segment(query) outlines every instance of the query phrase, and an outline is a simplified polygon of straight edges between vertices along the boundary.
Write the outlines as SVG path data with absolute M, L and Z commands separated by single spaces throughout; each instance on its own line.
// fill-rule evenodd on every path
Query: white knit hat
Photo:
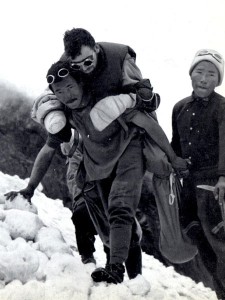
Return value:
M 201 49 L 196 53 L 191 65 L 189 72 L 190 75 L 197 64 L 202 61 L 208 61 L 214 64 L 217 69 L 219 73 L 219 81 L 218 86 L 222 84 L 224 73 L 224 60 L 221 54 L 214 50 L 210 49 Z

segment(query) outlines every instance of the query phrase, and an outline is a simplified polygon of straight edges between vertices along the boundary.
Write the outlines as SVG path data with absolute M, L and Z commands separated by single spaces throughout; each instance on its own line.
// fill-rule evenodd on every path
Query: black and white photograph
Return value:
M 225 300 L 225 95 L 224 72 L 225 44 L 225 0 L 143 0 L 139 1 L 69 0 L 8 0 L 0 3 L 0 249 L 0 300 L 216 300 Z

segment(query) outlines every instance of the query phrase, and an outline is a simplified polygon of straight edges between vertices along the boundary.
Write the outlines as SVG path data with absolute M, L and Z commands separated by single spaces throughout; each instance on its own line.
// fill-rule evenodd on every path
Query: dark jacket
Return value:
M 122 87 L 123 71 L 123 67 L 124 61 L 127 55 L 128 54 L 135 59 L 136 55 L 134 51 L 128 46 L 114 43 L 101 42 L 97 44 L 100 46 L 100 52 L 98 56 L 98 63 L 97 67 L 91 75 L 89 81 L 88 78 L 90 76 L 87 76 L 86 85 L 87 93 L 92 94 L 95 98 L 96 102 L 105 97 L 113 95 L 117 95 L 122 92 L 123 86 Z
M 194 172 L 203 172 L 207 178 L 221 175 L 225 176 L 225 98 L 218 94 L 213 92 L 208 101 L 199 100 L 195 99 L 193 95 L 178 102 L 174 107 L 172 117 L 172 146 L 177 155 L 191 160 L 190 170 Z

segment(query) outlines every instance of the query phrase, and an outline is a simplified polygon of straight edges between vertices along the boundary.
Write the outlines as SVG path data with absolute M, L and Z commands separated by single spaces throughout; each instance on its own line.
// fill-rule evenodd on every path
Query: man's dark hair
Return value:
M 87 46 L 91 48 L 94 48 L 95 44 L 95 41 L 93 37 L 87 30 L 80 28 L 73 28 L 73 29 L 66 31 L 64 35 L 64 40 L 63 38 L 65 52 L 67 56 L 69 56 L 73 58 L 81 54 L 81 47 L 83 46 Z

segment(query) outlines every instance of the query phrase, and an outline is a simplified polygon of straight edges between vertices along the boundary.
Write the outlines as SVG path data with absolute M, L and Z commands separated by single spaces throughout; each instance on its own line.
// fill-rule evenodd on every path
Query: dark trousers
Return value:
M 140 242 L 137 231 L 140 230 L 140 224 L 139 227 L 135 218 L 136 212 L 140 199 L 145 168 L 144 167 L 143 150 L 141 144 L 141 137 L 135 137 L 130 143 L 119 160 L 114 170 L 109 178 L 96 182 L 100 196 L 101 197 L 104 209 L 109 222 L 109 234 L 110 256 L 110 263 L 124 263 L 128 257 L 128 253 L 132 243 L 138 245 Z
M 110 228 L 107 216 L 103 207 L 101 199 L 100 199 L 97 187 L 95 183 L 88 183 L 85 187 L 83 193 L 87 208 L 96 230 L 100 237 L 104 245 L 104 251 L 106 254 L 106 264 L 110 264 L 110 249 L 109 236 Z M 139 242 L 140 236 L 137 232 L 136 223 L 135 223 L 133 235 L 133 241 L 130 248 L 129 247 L 128 257 L 125 262 L 127 272 L 129 279 L 135 278 L 138 274 L 142 274 L 142 254 L 141 247 Z
M 184 179 L 183 185 L 181 209 L 182 221 L 182 225 L 187 228 L 188 228 L 187 233 L 197 245 L 200 255 L 207 269 L 212 276 L 217 294 L 220 299 L 225 299 L 225 233 L 224 226 L 217 226 L 221 223 L 222 219 L 221 211 L 217 200 L 215 200 L 213 193 L 210 191 L 199 189 L 195 186 L 203 184 L 214 186 L 217 182 L 217 178 L 210 178 L 206 179 L 196 178 L 194 173 L 188 179 Z
M 95 236 L 97 233 L 94 226 L 89 214 L 84 198 L 80 195 L 75 204 L 73 210 L 72 220 L 75 227 L 76 238 L 78 250 L 79 254 L 82 255 L 87 256 L 91 256 L 95 250 L 94 244 L 95 240 Z

